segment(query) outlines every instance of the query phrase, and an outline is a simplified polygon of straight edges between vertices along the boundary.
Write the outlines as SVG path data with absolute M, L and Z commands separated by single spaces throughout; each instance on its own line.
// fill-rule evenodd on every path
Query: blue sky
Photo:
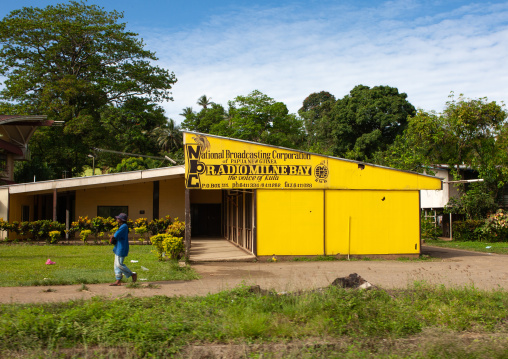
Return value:
M 484 97 L 500 102 L 508 100 L 508 1 L 434 1 L 430 0 L 382 1 L 220 1 L 175 1 L 91 0 L 107 9 L 123 11 L 128 29 L 138 33 L 144 40 L 148 49 L 155 51 L 159 59 L 157 64 L 174 72 L 178 80 L 173 89 L 174 101 L 162 104 L 168 116 L 179 122 L 183 119 L 179 114 L 183 108 L 190 106 L 198 111 L 197 99 L 203 94 L 224 105 L 238 95 L 245 95 L 256 89 L 289 106 L 290 112 L 296 113 L 302 102 L 310 93 L 325 90 L 342 99 L 358 83 L 369 86 L 390 85 L 407 94 L 414 107 L 441 112 L 451 91 L 473 98 Z M 61 1 L 29 0 L 0 0 L 0 17 L 21 6 L 43 6 Z

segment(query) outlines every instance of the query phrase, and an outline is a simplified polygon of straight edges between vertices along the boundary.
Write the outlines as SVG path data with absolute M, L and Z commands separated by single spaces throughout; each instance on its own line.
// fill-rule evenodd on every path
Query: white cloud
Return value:
M 190 30 L 173 33 L 140 31 L 150 49 L 155 50 L 160 59 L 159 65 L 174 71 L 178 79 L 173 91 L 175 101 L 164 105 L 169 117 L 181 122 L 182 117 L 178 115 L 184 107 L 191 106 L 197 109 L 196 101 L 203 94 L 224 105 L 238 95 L 244 95 L 256 89 L 288 105 L 291 112 L 296 112 L 309 93 L 325 90 L 340 98 L 347 94 L 356 85 L 390 85 L 408 94 L 409 101 L 418 108 L 441 111 L 451 90 L 472 97 L 487 97 L 491 100 L 506 100 L 504 91 L 508 78 L 508 21 L 508 3 L 492 5 L 482 3 L 463 6 L 446 13 L 419 16 L 420 1 L 389 1 L 379 6 L 361 10 L 334 5 L 310 11 L 294 6 L 266 9 L 238 9 L 231 13 L 212 16 L 208 22 Z

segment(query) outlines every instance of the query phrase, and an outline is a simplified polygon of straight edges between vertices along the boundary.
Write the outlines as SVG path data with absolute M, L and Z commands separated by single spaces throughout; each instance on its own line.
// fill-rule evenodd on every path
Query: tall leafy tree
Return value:
M 385 153 L 383 158 L 380 162 L 387 165 L 410 170 L 422 171 L 436 164 L 445 164 L 450 167 L 455 179 L 462 179 L 460 169 L 463 166 L 476 171 L 485 182 L 482 186 L 477 186 L 468 198 L 481 198 L 478 193 L 491 197 L 492 201 L 508 180 L 508 132 L 507 113 L 503 106 L 486 98 L 470 99 L 461 95 L 456 99 L 452 94 L 442 114 L 438 114 L 419 111 L 416 116 L 409 118 L 409 124 L 405 131 Z
M 57 173 L 63 170 L 73 173 L 79 172 L 86 161 L 90 146 L 97 144 L 104 140 L 104 125 L 101 113 L 106 106 L 120 106 L 136 97 L 142 97 L 151 102 L 171 100 L 171 87 L 176 81 L 175 74 L 152 64 L 157 59 L 154 53 L 144 48 L 144 44 L 135 33 L 126 31 L 126 24 L 119 22 L 124 15 L 116 11 L 108 12 L 96 5 L 89 5 L 85 2 L 71 2 L 43 8 L 27 7 L 12 12 L 0 22 L 0 74 L 6 77 L 5 86 L 0 92 L 0 100 L 12 102 L 29 114 L 47 114 L 49 119 L 63 121 L 63 126 L 43 129 L 33 138 L 33 156 L 44 157 Z
M 237 96 L 233 101 L 229 101 L 228 117 L 212 129 L 217 131 L 221 126 L 221 130 L 230 136 L 236 138 L 265 143 L 275 145 L 296 148 L 301 147 L 303 138 L 303 126 L 301 121 L 293 114 L 289 114 L 287 107 L 284 103 L 278 102 L 257 90 L 246 96 Z
M 367 161 L 372 160 L 376 152 L 385 150 L 406 127 L 408 116 L 414 116 L 416 112 L 415 107 L 406 100 L 407 96 L 404 92 L 399 94 L 398 89 L 387 86 L 377 86 L 372 88 L 362 85 L 358 85 L 347 95 L 337 101 L 331 113 L 332 131 L 334 142 L 332 150 L 334 155 L 351 159 Z
M 256 90 L 245 96 L 238 96 L 233 100 L 228 102 L 227 111 L 222 105 L 211 102 L 199 112 L 195 112 L 189 107 L 185 108 L 181 115 L 186 118 L 182 123 L 182 128 L 194 131 L 219 135 L 292 148 L 302 148 L 304 141 L 303 123 L 295 114 L 290 114 L 285 103 L 279 102 Z
M 322 91 L 318 93 L 313 93 L 304 100 L 302 106 L 299 110 L 298 113 L 304 122 L 305 131 L 307 136 L 307 146 L 310 151 L 320 153 L 330 153 L 334 140 L 332 135 L 332 124 L 330 114 L 336 102 L 335 96 L 326 91 Z
M 181 115 L 185 117 L 185 119 L 182 123 L 182 128 L 189 130 L 194 131 L 205 133 L 212 133 L 212 127 L 219 123 L 227 117 L 226 111 L 222 105 L 211 102 L 205 106 L 198 112 L 194 112 L 191 107 L 187 107 L 182 111 Z

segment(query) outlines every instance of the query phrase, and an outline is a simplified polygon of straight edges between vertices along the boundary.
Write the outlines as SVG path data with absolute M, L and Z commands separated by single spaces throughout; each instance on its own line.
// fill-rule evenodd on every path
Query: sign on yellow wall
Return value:
M 441 181 L 437 178 L 380 167 L 367 165 L 345 160 L 271 146 L 190 132 L 184 132 L 186 168 L 186 187 L 201 189 L 333 189 L 367 189 L 441 189 Z
M 327 159 L 307 153 L 291 151 L 279 148 L 229 140 L 199 134 L 185 133 L 186 179 L 187 188 L 216 189 L 223 189 L 288 188 L 323 188 L 323 184 L 327 184 L 329 173 Z

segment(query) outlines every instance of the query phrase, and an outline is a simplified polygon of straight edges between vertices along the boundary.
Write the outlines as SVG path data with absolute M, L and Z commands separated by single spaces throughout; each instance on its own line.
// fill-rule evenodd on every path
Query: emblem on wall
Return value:
M 321 183 L 326 183 L 329 175 L 329 170 L 327 165 L 327 161 L 323 160 L 325 161 L 320 162 L 314 169 L 314 173 L 316 178 L 315 181 Z

